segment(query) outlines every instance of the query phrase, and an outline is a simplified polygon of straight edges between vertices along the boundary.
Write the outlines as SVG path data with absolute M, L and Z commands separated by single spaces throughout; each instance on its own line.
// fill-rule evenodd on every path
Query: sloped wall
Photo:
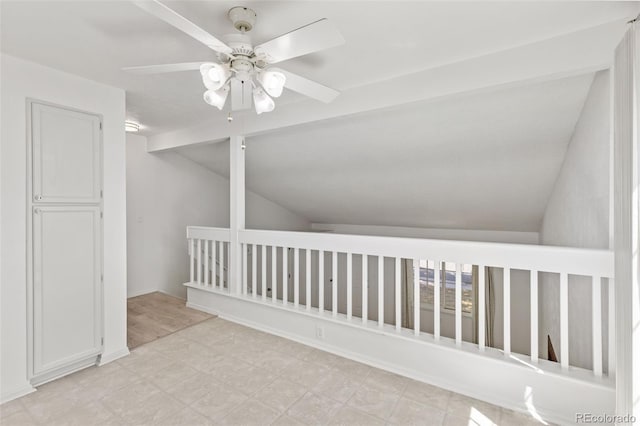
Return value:
M 567 151 L 564 162 L 546 209 L 540 233 L 541 244 L 603 249 L 609 247 L 609 188 L 610 142 L 609 71 L 603 71 L 596 74 Z M 582 277 L 569 277 L 569 354 L 571 364 L 588 368 L 592 367 L 591 289 L 590 281 Z M 556 353 L 560 355 L 559 310 L 559 276 L 546 273 L 542 278 L 540 288 L 540 335 L 545 339 L 548 333 L 551 337 Z M 540 339 L 541 357 L 547 358 L 546 340 Z M 606 321 L 606 291 L 603 297 L 603 319 Z M 607 343 L 606 325 L 603 336 L 603 346 Z M 608 357 L 606 349 L 603 358 L 606 367 Z

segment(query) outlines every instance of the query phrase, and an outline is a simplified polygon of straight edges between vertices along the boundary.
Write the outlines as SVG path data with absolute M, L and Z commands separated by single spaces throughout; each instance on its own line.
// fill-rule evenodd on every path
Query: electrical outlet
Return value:
M 324 339 L 325 337 L 325 332 L 324 327 L 320 326 L 317 326 L 316 329 L 316 337 L 319 339 Z

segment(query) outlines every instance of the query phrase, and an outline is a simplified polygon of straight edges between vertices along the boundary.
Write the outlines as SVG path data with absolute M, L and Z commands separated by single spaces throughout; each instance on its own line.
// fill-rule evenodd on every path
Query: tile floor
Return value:
M 533 419 L 475 400 L 380 370 L 287 340 L 219 319 L 213 318 L 137 348 L 127 357 L 102 367 L 93 367 L 42 386 L 38 391 L 0 407 L 2 426 L 25 425 L 236 425 L 482 425 L 488 424 L 509 425 L 537 424 Z

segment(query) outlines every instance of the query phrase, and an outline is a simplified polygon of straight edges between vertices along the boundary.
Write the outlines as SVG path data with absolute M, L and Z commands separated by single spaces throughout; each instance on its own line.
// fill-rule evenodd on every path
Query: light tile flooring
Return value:
M 36 392 L 1 406 L 1 426 L 22 425 L 213 425 L 394 425 L 520 425 L 535 424 L 532 419 L 494 406 L 380 370 L 281 338 L 244 327 L 217 318 L 213 318 L 137 348 L 127 357 L 102 367 L 93 367 L 42 386 Z

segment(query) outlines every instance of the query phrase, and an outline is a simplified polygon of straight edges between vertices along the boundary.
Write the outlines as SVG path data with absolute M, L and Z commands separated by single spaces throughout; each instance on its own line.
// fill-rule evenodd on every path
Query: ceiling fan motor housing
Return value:
M 251 9 L 244 7 L 239 6 L 233 8 L 229 10 L 228 15 L 234 26 L 238 31 L 245 32 L 251 31 L 251 30 L 255 24 L 257 16 L 255 12 Z
M 233 34 L 228 34 L 224 37 L 226 42 L 233 51 L 233 55 L 236 56 L 240 55 L 248 57 L 252 57 L 254 53 L 253 47 L 249 36 L 243 33 L 237 33 Z

